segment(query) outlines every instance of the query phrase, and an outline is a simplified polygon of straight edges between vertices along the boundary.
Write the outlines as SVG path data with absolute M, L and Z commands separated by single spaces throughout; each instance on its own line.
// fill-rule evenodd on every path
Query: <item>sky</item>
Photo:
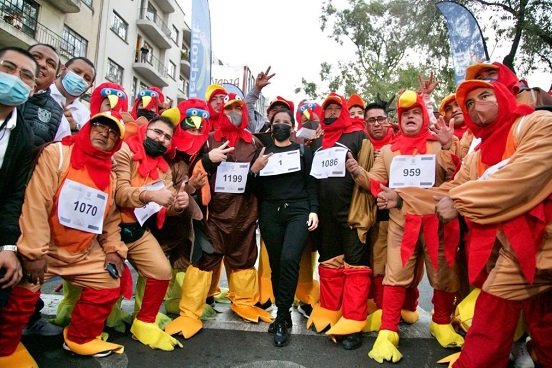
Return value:
M 302 78 L 319 83 L 320 62 L 327 61 L 336 64 L 338 60 L 351 60 L 354 54 L 351 44 L 342 46 L 329 39 L 327 32 L 322 32 L 320 28 L 321 0 L 281 0 L 270 2 L 259 0 L 209 0 L 211 20 L 212 47 L 213 55 L 227 65 L 236 66 L 248 65 L 254 76 L 271 65 L 271 73 L 276 73 L 270 84 L 262 91 L 269 101 L 279 95 L 297 102 L 305 97 L 294 93 L 295 88 L 300 87 Z M 530 86 L 548 90 L 552 81 L 552 73 L 540 73 L 527 78 Z M 499 60 L 504 57 L 498 49 L 493 49 L 488 45 L 492 60 Z M 346 4 L 345 0 L 333 1 L 339 7 Z M 188 16 L 192 13 L 190 4 L 188 9 L 184 8 Z M 185 2 L 191 4 L 191 0 Z

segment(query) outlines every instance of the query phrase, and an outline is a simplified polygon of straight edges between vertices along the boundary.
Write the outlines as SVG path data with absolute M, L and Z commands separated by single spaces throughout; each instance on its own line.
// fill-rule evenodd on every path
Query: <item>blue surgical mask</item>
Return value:
M 63 87 L 68 94 L 74 97 L 78 97 L 82 95 L 90 86 L 83 78 L 71 71 L 68 71 L 61 81 Z
M 26 102 L 31 92 L 31 87 L 26 84 L 17 76 L 3 72 L 0 72 L 0 104 L 8 106 L 17 106 L 22 104 Z

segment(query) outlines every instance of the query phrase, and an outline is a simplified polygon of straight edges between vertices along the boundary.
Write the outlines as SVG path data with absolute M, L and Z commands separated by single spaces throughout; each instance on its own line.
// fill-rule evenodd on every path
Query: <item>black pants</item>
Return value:
M 289 314 L 289 310 L 293 302 L 298 279 L 300 259 L 308 237 L 308 222 L 309 209 L 307 200 L 302 202 L 286 203 L 277 204 L 265 202 L 261 204 L 259 220 L 260 231 L 268 252 L 271 271 L 271 279 L 279 317 L 284 317 Z
M 11 288 L 6 288 L 8 289 L 0 289 L 0 312 L 6 303 L 8 299 L 10 294 Z
M 340 255 L 344 255 L 344 261 L 348 264 L 356 266 L 369 265 L 369 253 L 367 256 L 367 246 L 361 243 L 356 229 L 352 229 L 347 223 L 340 223 L 333 217 L 329 214 L 322 211 L 319 216 L 320 221 L 319 226 L 320 235 L 321 239 L 318 245 L 319 258 L 319 262 L 323 262 Z

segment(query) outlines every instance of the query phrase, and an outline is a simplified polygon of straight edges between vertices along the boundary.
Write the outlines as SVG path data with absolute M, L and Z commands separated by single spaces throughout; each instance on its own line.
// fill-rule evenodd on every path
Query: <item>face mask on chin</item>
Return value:
M 144 145 L 145 151 L 149 156 L 153 157 L 157 157 L 166 153 L 167 149 L 164 145 L 159 142 L 154 140 L 149 137 L 146 137 L 143 144 Z
M 28 99 L 31 92 L 31 88 L 26 84 L 18 77 L 14 75 L 2 72 L 0 72 L 0 104 L 8 106 L 17 106 L 25 103 Z
M 330 118 L 324 118 L 324 124 L 326 125 L 330 125 L 335 122 L 338 118 L 337 117 L 334 117 Z
M 241 125 L 242 119 L 242 113 L 234 111 L 233 111 L 226 113 L 226 114 L 230 121 L 235 127 L 239 127 Z

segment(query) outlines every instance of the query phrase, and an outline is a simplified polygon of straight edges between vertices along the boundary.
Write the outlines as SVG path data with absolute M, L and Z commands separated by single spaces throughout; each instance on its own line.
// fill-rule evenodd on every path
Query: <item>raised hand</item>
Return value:
M 454 118 L 450 119 L 448 126 L 440 116 L 436 124 L 430 125 L 429 130 L 433 133 L 434 137 L 438 139 L 443 149 L 448 150 L 452 143 L 454 132 Z
M 430 78 L 427 80 L 423 79 L 423 77 L 420 73 L 418 76 L 419 86 L 420 92 L 426 95 L 430 95 L 439 83 L 439 81 L 434 78 L 433 70 L 430 74 Z
M 183 209 L 189 205 L 189 196 L 185 189 L 186 185 L 187 184 L 183 181 L 180 186 L 175 199 L 175 209 L 178 211 Z
M 274 153 L 270 153 L 266 155 L 264 155 L 265 149 L 265 147 L 263 147 L 260 152 L 259 156 L 258 157 L 254 163 L 251 168 L 251 172 L 255 174 L 258 174 L 267 164 L 269 159 L 273 154 Z
M 271 83 L 270 79 L 275 76 L 275 73 L 269 75 L 271 67 L 270 65 L 265 72 L 260 72 L 257 76 L 255 82 L 255 88 L 257 91 L 261 91 L 265 86 Z
M 233 151 L 235 147 L 229 147 L 229 141 L 224 142 L 220 147 L 215 148 L 208 153 L 209 159 L 212 163 L 217 163 L 228 160 L 227 159 L 227 154 Z
M 355 177 L 359 175 L 361 170 L 359 165 L 350 152 L 347 153 L 346 168 L 348 172 L 349 172 Z

